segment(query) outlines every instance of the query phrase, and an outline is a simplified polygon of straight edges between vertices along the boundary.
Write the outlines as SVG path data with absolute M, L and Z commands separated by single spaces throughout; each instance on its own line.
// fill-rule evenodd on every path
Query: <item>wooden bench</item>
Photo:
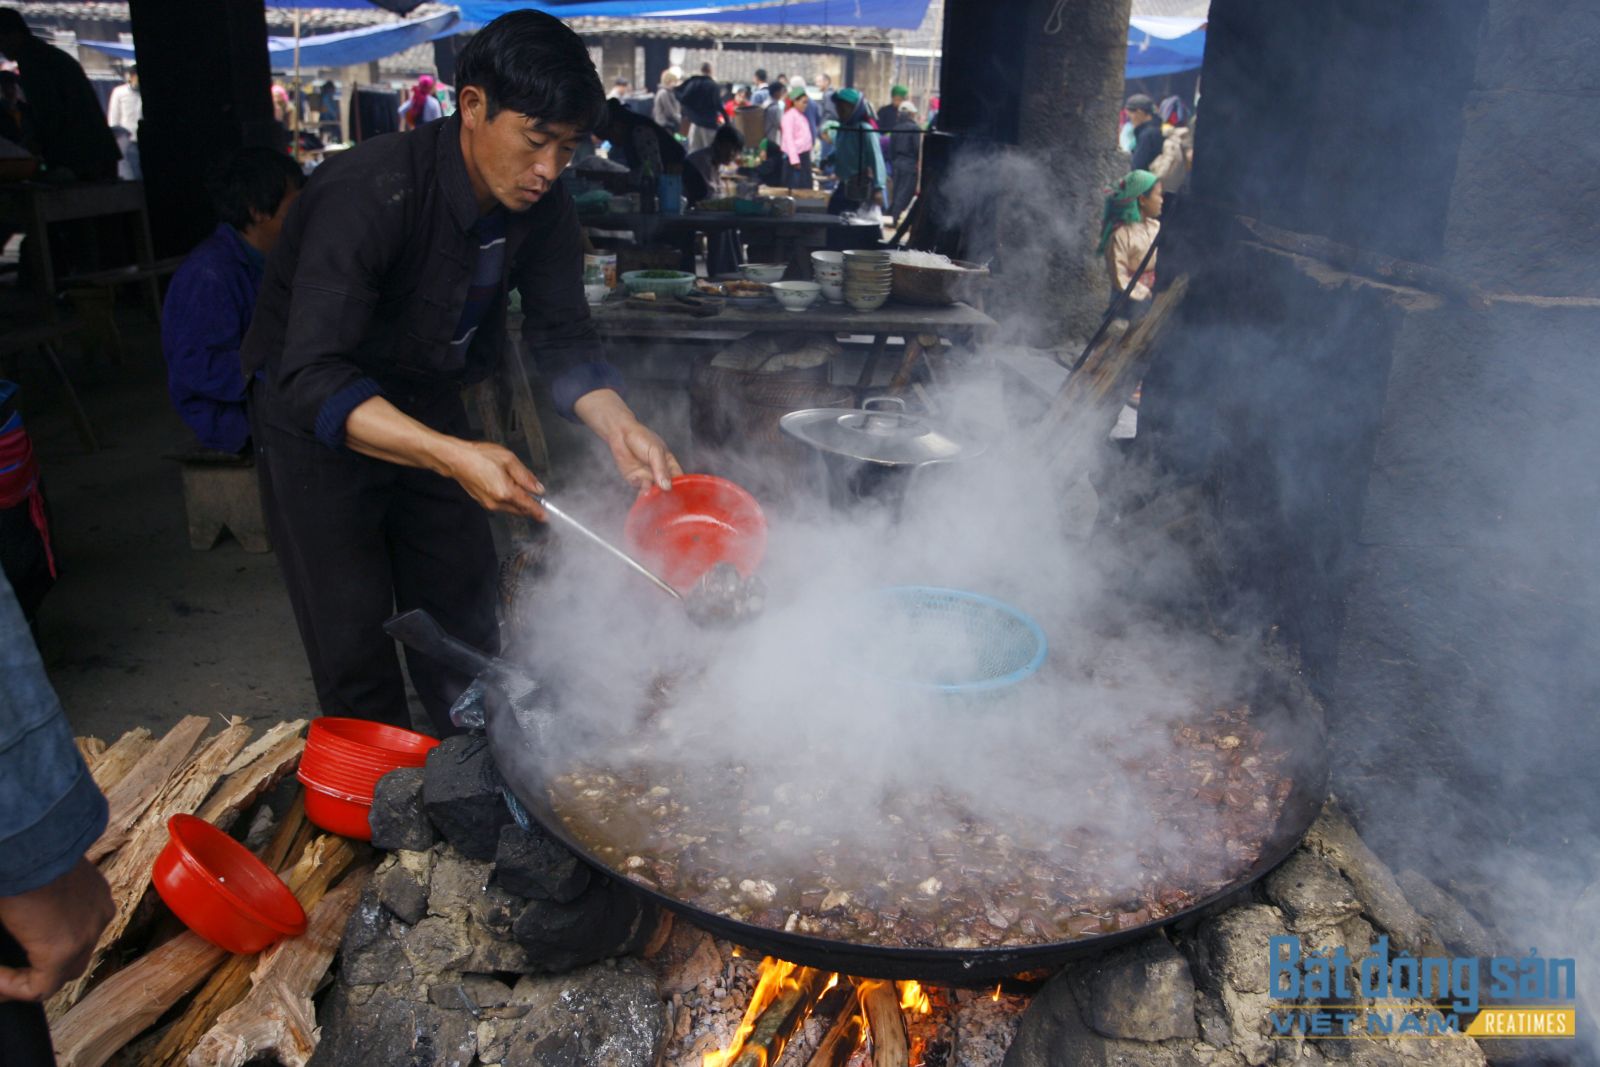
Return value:
M 253 459 L 211 450 L 197 449 L 166 456 L 180 465 L 190 545 L 193 549 L 203 551 L 214 548 L 225 530 L 232 533 L 246 553 L 265 553 L 272 549 L 262 507 L 258 480 Z
M 67 337 L 84 329 L 82 320 L 71 319 L 44 322 L 0 333 L 0 369 L 9 376 L 15 377 L 14 357 L 26 352 L 35 351 L 43 353 L 62 385 L 78 433 L 86 448 L 91 452 L 99 450 L 97 438 L 76 389 L 63 364 L 59 350 L 60 343 Z

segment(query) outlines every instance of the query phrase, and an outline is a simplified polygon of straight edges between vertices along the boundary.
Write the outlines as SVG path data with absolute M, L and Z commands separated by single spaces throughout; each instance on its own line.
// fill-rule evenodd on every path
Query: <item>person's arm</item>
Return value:
M 173 277 L 162 309 L 161 340 L 170 379 L 183 385 L 187 392 L 215 401 L 241 403 L 245 400 L 245 382 L 239 366 L 242 330 L 249 308 L 240 309 L 233 285 L 208 264 L 185 264 Z
M 0 575 L 0 690 L 0 880 L 0 923 L 27 953 L 28 967 L 0 967 L 0 999 L 43 1001 L 85 968 L 99 935 L 114 913 L 106 880 L 83 856 L 107 826 L 107 806 L 72 738 L 72 732 L 50 683 L 8 580 Z
M 524 347 L 550 385 L 553 404 L 562 417 L 582 422 L 606 443 L 623 478 L 641 492 L 653 484 L 665 489 L 683 469 L 659 436 L 639 422 L 623 398 L 624 386 L 620 372 L 605 360 L 583 291 L 581 272 L 582 236 L 572 198 L 562 189 L 556 216 L 540 235 L 525 246 L 514 278 L 522 299 Z

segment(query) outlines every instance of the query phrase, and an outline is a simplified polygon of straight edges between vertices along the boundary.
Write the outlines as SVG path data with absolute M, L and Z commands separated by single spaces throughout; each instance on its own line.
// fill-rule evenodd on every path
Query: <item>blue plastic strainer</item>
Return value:
M 870 639 L 858 643 L 853 651 L 865 673 L 891 683 L 954 694 L 975 694 L 1009 687 L 1037 672 L 1045 657 L 1048 644 L 1043 630 L 1030 616 L 1001 601 L 972 592 L 928 586 L 899 586 L 875 591 L 864 615 Z

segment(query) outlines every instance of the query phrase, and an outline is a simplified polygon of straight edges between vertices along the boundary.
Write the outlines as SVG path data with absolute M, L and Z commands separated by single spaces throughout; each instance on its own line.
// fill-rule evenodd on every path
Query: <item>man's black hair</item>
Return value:
M 741 132 L 732 124 L 725 124 L 718 127 L 713 139 L 713 153 L 718 146 L 731 146 L 738 150 L 743 151 L 745 140 Z
M 255 215 L 270 216 L 276 212 L 288 190 L 302 187 L 306 179 L 299 165 L 288 155 L 268 148 L 246 147 L 232 152 L 212 165 L 206 174 L 205 185 L 218 219 L 243 232 L 252 222 Z
M 772 81 L 767 87 L 770 96 L 775 98 L 783 96 L 787 94 L 787 86 L 780 82 Z
M 1156 111 L 1156 105 L 1150 96 L 1137 93 L 1128 97 L 1125 104 L 1125 109 L 1129 111 L 1141 110 L 1154 115 Z
M 757 68 L 754 72 L 754 80 L 758 83 L 766 83 L 768 80 L 768 76 L 767 71 L 763 68 Z
M 14 9 L 0 7 L 0 35 L 17 33 L 24 34 L 31 34 L 31 31 L 20 12 Z
M 456 91 L 470 84 L 478 87 L 487 95 L 487 118 L 491 120 L 503 108 L 546 122 L 570 124 L 582 133 L 596 129 L 605 116 L 605 92 L 583 40 L 559 19 L 540 11 L 519 9 L 497 17 L 472 37 L 456 59 Z

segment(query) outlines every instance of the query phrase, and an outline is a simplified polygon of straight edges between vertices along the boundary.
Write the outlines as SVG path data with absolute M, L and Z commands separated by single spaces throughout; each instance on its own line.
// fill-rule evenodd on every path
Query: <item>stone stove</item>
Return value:
M 640 899 L 631 889 L 597 874 L 539 831 L 519 828 L 506 811 L 486 745 L 466 736 L 442 744 L 423 773 L 403 770 L 383 779 L 373 813 L 374 844 L 388 850 L 345 934 L 336 980 L 321 1006 L 322 1042 L 314 1062 L 335 1067 L 368 1063 L 527 1067 L 587 1064 L 704 1067 L 732 1043 L 763 962 Z M 1330 802 L 1298 850 L 1270 876 L 1208 912 L 1118 949 L 987 989 L 927 988 L 925 1001 L 904 1011 L 911 1055 L 905 1062 L 933 1067 L 1066 1067 L 1081 1064 L 1217 1065 L 1428 1062 L 1455 1066 L 1516 1062 L 1520 1049 L 1455 1036 L 1329 1043 L 1274 1035 L 1268 1017 L 1290 1006 L 1268 992 L 1268 942 L 1274 936 L 1297 935 L 1307 947 L 1344 946 L 1355 959 L 1385 935 L 1394 953 L 1492 955 L 1495 941 L 1467 909 L 1416 871 L 1392 873 L 1362 842 L 1336 804 Z M 838 1009 L 803 1021 L 771 1067 L 808 1067 Z M 882 1064 L 863 1043 L 835 1064 Z

